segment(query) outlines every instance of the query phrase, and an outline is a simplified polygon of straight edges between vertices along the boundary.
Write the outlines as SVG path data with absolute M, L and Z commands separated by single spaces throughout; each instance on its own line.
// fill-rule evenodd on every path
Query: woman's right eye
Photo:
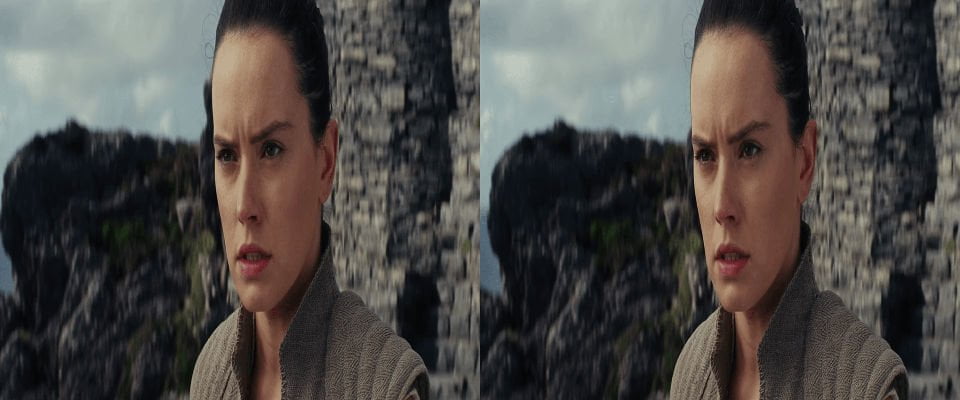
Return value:
M 234 162 L 237 160 L 235 152 L 231 149 L 220 149 L 216 155 L 216 159 L 222 163 Z
M 706 163 L 714 161 L 714 156 L 712 151 L 708 149 L 698 149 L 700 150 L 695 150 L 694 157 L 695 160 L 700 163 Z

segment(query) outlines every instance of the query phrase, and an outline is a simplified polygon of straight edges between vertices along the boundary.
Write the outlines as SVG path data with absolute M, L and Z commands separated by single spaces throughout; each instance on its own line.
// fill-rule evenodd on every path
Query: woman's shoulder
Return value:
M 217 388 L 222 389 L 225 384 L 232 370 L 229 366 L 232 359 L 234 340 L 236 338 L 237 320 L 239 313 L 239 308 L 221 322 L 205 343 L 194 365 L 190 389 L 190 398 L 220 398 L 221 392 L 217 392 Z
M 374 314 L 354 292 L 344 291 L 337 298 L 330 317 L 331 328 L 328 338 L 327 371 L 334 371 L 327 377 L 328 393 L 338 398 L 367 398 L 400 399 L 415 390 L 421 400 L 429 397 L 427 370 L 421 358 L 411 347 L 408 342 L 398 335 Z
M 676 362 L 671 382 L 671 398 L 698 398 L 701 390 L 709 377 L 710 361 L 713 345 L 716 338 L 717 320 L 721 310 L 717 309 L 696 328 L 684 345 Z
M 812 308 L 808 327 L 805 360 L 806 388 L 820 390 L 820 395 L 828 398 L 851 396 L 855 398 L 880 398 L 894 389 L 902 399 L 907 396 L 907 385 L 906 370 L 902 361 L 885 340 L 874 332 L 846 307 L 837 295 L 829 291 L 821 291 Z

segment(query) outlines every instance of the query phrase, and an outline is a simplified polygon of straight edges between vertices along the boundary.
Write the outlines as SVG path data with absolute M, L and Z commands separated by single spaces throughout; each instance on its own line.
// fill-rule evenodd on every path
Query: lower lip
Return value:
M 732 260 L 718 259 L 717 261 L 719 265 L 719 271 L 722 276 L 728 277 L 732 277 L 737 275 L 744 268 L 746 264 L 750 257 L 742 257 L 738 259 L 731 261 Z
M 247 278 L 252 278 L 258 275 L 267 267 L 270 257 L 265 257 L 255 261 L 243 259 L 239 259 L 240 265 L 240 270 L 242 275 Z

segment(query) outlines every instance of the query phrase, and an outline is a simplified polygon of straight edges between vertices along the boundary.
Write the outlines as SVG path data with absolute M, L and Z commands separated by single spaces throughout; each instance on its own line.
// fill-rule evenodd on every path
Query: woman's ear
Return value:
M 320 175 L 320 196 L 318 200 L 321 205 L 327 200 L 332 192 L 335 174 L 339 142 L 338 131 L 338 124 L 336 120 L 330 119 L 327 124 L 320 142 L 320 153 L 318 158 Z
M 802 204 L 808 196 L 811 189 L 815 169 L 817 148 L 818 127 L 816 121 L 812 119 L 807 122 L 804 128 L 800 142 L 801 157 L 799 161 L 800 165 L 800 187 L 798 203 Z

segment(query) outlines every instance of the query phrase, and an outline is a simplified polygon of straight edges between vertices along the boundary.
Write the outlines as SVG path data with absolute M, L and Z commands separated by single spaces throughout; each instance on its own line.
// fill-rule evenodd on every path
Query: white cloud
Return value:
M 132 91 L 137 111 L 142 113 L 159 100 L 163 98 L 167 95 L 172 84 L 168 78 L 156 75 L 151 75 L 143 79 L 138 80 L 134 86 Z
M 481 32 L 481 54 L 488 59 L 487 68 L 481 67 L 482 82 L 495 82 L 492 92 L 481 89 L 481 101 L 493 98 L 494 108 L 501 107 L 506 97 L 513 97 L 520 114 L 530 116 L 538 109 L 554 114 L 538 124 L 545 127 L 557 116 L 574 123 L 594 127 L 613 127 L 633 132 L 649 125 L 643 116 L 651 114 L 650 108 L 666 100 L 685 96 L 681 94 L 668 98 L 663 95 L 668 89 L 680 94 L 676 80 L 684 76 L 686 41 L 693 41 L 690 20 L 695 21 L 699 0 L 609 0 L 601 4 L 580 0 L 532 0 L 519 3 L 502 0 L 485 0 L 481 6 L 481 26 L 491 26 L 492 33 Z
M 39 104 L 57 104 L 69 113 L 61 118 L 75 117 L 82 122 L 89 123 L 97 121 L 100 116 L 97 112 L 102 109 L 100 102 L 102 91 L 116 84 L 114 82 L 93 76 L 86 71 L 107 68 L 104 61 L 99 61 L 90 56 L 77 54 L 58 54 L 54 51 L 31 49 L 11 50 L 4 57 L 5 65 L 11 73 L 8 79 L 22 86 L 30 97 L 29 101 Z
M 493 111 L 486 109 L 481 111 L 480 119 L 481 141 L 481 145 L 486 142 L 489 137 L 490 133 L 490 124 L 493 119 Z
M 659 109 L 656 109 L 648 115 L 648 117 L 644 126 L 647 134 L 657 135 L 661 133 L 660 129 L 660 125 L 661 113 Z
M 532 97 L 538 93 L 538 86 L 535 81 L 534 67 L 542 67 L 541 62 L 535 54 L 523 51 L 505 50 L 490 55 L 494 64 L 498 68 L 498 72 L 507 85 L 518 95 L 528 98 Z
M 96 33 L 101 43 L 106 43 L 117 50 L 121 57 L 136 65 L 144 65 L 157 62 L 163 62 L 162 57 L 169 55 L 167 48 L 171 45 L 185 45 L 186 43 L 171 43 L 175 33 L 172 28 L 177 25 L 175 19 L 177 9 L 182 6 L 176 2 L 146 1 L 135 2 L 126 1 L 114 4 L 105 4 L 96 8 L 99 12 L 96 18 L 100 22 L 94 25 Z M 194 30 L 199 32 L 199 26 Z
M 48 56 L 40 51 L 22 50 L 20 51 L 11 51 L 6 54 L 4 58 L 7 69 L 11 72 L 12 78 L 20 82 L 34 99 L 38 99 L 47 95 L 47 83 L 49 80 L 49 67 L 50 61 Z
M 93 95 L 85 99 L 80 98 L 76 99 L 71 99 L 72 107 L 72 116 L 76 118 L 79 122 L 89 125 L 94 125 L 98 123 L 101 110 L 101 97 Z
M 606 107 L 588 101 L 586 96 L 571 96 L 563 98 L 566 110 L 562 115 L 568 122 L 579 125 L 582 124 L 588 124 L 591 122 L 596 122 L 590 120 L 590 116 L 596 111 L 609 109 Z M 556 99 L 553 103 L 557 103 L 559 99 Z
M 209 70 L 209 56 L 203 49 L 213 41 L 213 31 L 222 0 L 182 0 L 168 1 L 140 0 L 122 1 L 88 0 L 41 1 L 6 3 L 0 0 L 0 21 L 7 22 L 0 30 L 0 103 L 30 110 L 25 113 L 10 112 L 7 116 L 10 139 L 5 146 L 18 147 L 32 135 L 61 126 L 66 119 L 73 117 L 86 124 L 109 129 L 124 126 L 133 131 L 162 131 L 192 137 L 202 129 L 203 115 L 201 85 Z
M 649 100 L 654 93 L 654 82 L 649 76 L 639 76 L 621 86 L 620 98 L 626 111 L 630 111 L 643 102 Z
M 172 134 L 174 114 L 173 110 L 167 109 L 169 110 L 164 111 L 159 121 L 159 134 L 164 135 L 168 135 Z

